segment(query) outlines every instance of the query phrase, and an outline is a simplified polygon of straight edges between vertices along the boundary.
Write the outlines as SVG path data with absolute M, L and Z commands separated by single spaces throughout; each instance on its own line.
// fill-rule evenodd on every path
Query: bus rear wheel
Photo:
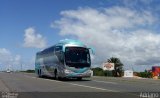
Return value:
M 39 68 L 38 72 L 38 76 L 40 79 L 41 75 L 41 70 Z
M 54 74 L 54 79 L 56 80 L 58 78 L 57 75 L 57 69 L 55 69 Z

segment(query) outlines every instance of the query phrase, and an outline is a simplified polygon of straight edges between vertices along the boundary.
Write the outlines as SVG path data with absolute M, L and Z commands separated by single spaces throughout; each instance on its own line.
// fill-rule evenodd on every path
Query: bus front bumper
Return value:
M 83 77 L 91 77 L 92 75 L 92 71 L 90 70 L 87 71 L 82 73 L 78 73 L 72 72 L 68 70 L 65 71 L 65 76 L 69 78 Z

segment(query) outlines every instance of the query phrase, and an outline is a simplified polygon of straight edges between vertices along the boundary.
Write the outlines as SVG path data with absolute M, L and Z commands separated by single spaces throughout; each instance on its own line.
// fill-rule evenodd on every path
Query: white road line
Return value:
M 101 90 L 111 92 L 121 92 L 119 91 L 113 90 L 101 88 L 89 86 L 76 84 L 74 83 L 69 83 L 55 80 L 47 79 L 40 78 L 26 75 L 23 75 L 30 78 L 37 79 L 45 80 L 53 82 L 53 81 L 59 83 L 64 83 L 76 86 L 84 87 L 89 88 Z M 139 95 L 131 93 L 124 92 L 130 95 L 139 96 Z M 108 83 L 110 82 L 101 81 L 93 80 L 91 81 L 93 81 L 107 83 Z M 111 81 L 110 84 L 111 83 L 112 83 Z M 123 93 L 123 92 L 122 91 L 122 93 Z
M 93 81 L 102 83 L 111 84 L 117 84 L 119 83 L 113 82 L 102 81 L 96 80 L 91 80 Z
M 55 82 L 68 84 L 76 86 L 89 88 L 101 90 L 111 92 L 118 92 L 118 91 L 107 89 L 96 87 L 83 85 L 73 83 L 69 83 L 55 80 L 47 79 L 41 79 L 43 80 L 52 81 L 53 82 L 54 81 Z M 33 77 L 25 75 L 27 77 L 28 77 L 36 79 L 40 79 L 42 78 Z
M 32 78 L 36 78 L 38 77 L 27 76 L 29 75 L 24 75 L 25 77 Z
M 38 79 L 45 80 L 53 82 L 53 81 L 59 83 L 64 83 L 76 86 L 84 87 L 89 88 L 101 90 L 111 92 L 121 92 L 119 91 L 113 90 L 101 88 L 89 86 L 76 84 L 74 83 L 69 83 L 55 80 L 47 79 L 40 78 L 36 77 L 31 77 L 33 76 L 24 75 L 27 77 L 33 78 L 34 79 Z M 91 80 L 93 81 L 107 83 L 113 83 L 111 82 L 107 82 L 103 81 Z M 130 95 L 138 96 L 140 95 L 129 93 L 125 92 Z
M 81 85 L 73 83 L 69 83 L 69 84 L 82 87 L 91 88 L 100 90 L 112 92 L 118 92 L 116 91 L 107 89 L 95 87 L 83 85 Z

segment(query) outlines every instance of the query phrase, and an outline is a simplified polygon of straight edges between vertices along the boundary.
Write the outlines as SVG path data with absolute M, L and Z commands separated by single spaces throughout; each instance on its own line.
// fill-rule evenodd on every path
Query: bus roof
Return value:
M 83 43 L 81 41 L 69 39 L 63 39 L 65 40 L 60 40 L 60 42 L 55 45 L 52 46 L 44 49 L 38 52 L 37 53 L 37 54 L 41 54 L 41 52 L 45 51 L 45 50 L 55 46 L 66 46 L 64 45 L 70 46 L 77 45 L 75 46 L 83 47 L 87 48 L 87 46 Z
M 68 39 L 64 39 L 66 40 L 60 40 L 60 42 L 56 45 L 76 45 L 82 47 L 86 47 L 86 45 L 80 41 L 76 40 Z

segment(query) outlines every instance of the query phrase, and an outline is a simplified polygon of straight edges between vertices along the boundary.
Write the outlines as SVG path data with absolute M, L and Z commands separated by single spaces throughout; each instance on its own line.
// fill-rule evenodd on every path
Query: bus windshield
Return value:
M 65 52 L 65 61 L 67 66 L 74 67 L 89 67 L 90 65 L 90 59 L 89 50 L 87 48 L 77 47 L 66 47 Z

